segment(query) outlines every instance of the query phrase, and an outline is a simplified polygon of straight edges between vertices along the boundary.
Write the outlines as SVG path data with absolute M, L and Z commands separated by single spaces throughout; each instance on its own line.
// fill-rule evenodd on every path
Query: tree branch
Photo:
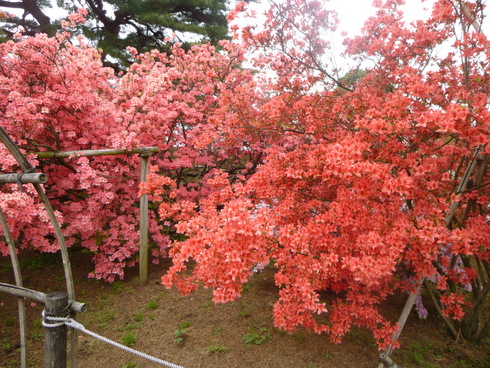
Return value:
M 4 1 L 0 1 L 0 7 L 13 8 L 21 9 L 25 9 L 24 3 L 22 2 L 16 2 Z
M 23 5 L 24 3 L 23 9 L 30 14 L 39 22 L 40 26 L 44 29 L 49 26 L 51 25 L 51 21 L 49 17 L 45 15 L 35 0 L 23 0 Z
M 431 287 L 427 279 L 424 279 L 423 283 L 425 287 L 428 292 L 431 299 L 438 313 L 441 317 L 448 328 L 450 332 L 454 339 L 457 339 L 459 334 L 451 320 L 443 315 L 442 313 L 442 309 L 439 304 L 438 300 L 434 294 L 434 292 Z
M 120 26 L 125 23 L 124 17 L 121 17 L 120 14 L 116 14 L 116 18 L 114 20 L 107 17 L 106 12 L 103 7 L 103 3 L 100 1 L 86 0 L 87 3 L 92 11 L 96 16 L 99 21 L 104 25 L 106 31 L 111 34 L 117 36 L 120 31 Z

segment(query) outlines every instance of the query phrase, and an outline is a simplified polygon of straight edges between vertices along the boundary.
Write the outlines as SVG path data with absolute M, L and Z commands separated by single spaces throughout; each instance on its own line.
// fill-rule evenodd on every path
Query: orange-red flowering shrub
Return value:
M 349 84 L 335 77 L 336 72 L 328 63 L 329 46 L 324 33 L 336 27 L 335 14 L 324 9 L 324 2 L 307 0 L 286 0 L 272 4 L 266 15 L 265 25 L 234 26 L 235 37 L 254 51 L 254 66 L 269 71 L 258 85 L 267 97 L 261 106 L 249 104 L 236 111 L 231 104 L 230 113 L 240 125 L 250 127 L 265 145 L 263 162 L 250 177 L 238 178 L 217 171 L 210 182 L 215 191 L 195 205 L 184 201 L 162 203 L 161 215 L 177 222 L 176 229 L 188 238 L 184 241 L 175 242 L 170 251 L 174 264 L 162 279 L 166 286 L 177 285 L 182 292 L 190 292 L 201 284 L 214 289 L 214 300 L 219 303 L 233 300 L 240 295 L 244 283 L 257 266 L 268 264 L 276 270 L 275 281 L 280 290 L 274 313 L 276 327 L 291 331 L 300 326 L 327 333 L 336 342 L 354 325 L 371 328 L 381 348 L 389 344 L 396 325 L 387 321 L 376 306 L 397 290 L 410 291 L 426 277 L 424 292 L 433 296 L 440 311 L 454 331 L 460 330 L 466 338 L 477 340 L 489 334 L 490 326 L 479 311 L 490 289 L 488 281 L 490 243 L 488 154 L 490 138 L 489 131 L 490 41 L 472 28 L 480 10 L 480 3 L 466 3 L 470 15 L 459 13 L 450 1 L 436 1 L 428 21 L 405 24 L 399 6 L 403 1 L 379 1 L 377 15 L 367 20 L 361 36 L 346 40 L 347 53 L 365 70 L 359 79 Z M 238 18 L 247 6 L 242 2 L 231 15 Z M 196 262 L 188 274 L 190 259 Z

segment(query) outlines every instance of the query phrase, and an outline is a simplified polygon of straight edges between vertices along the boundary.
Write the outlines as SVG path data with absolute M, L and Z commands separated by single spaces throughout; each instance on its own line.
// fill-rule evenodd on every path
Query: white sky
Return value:
M 339 31 L 346 31 L 350 37 L 360 33 L 362 26 L 368 17 L 375 14 L 375 10 L 372 6 L 372 0 L 328 0 L 328 6 L 337 11 L 340 22 L 339 27 Z M 423 9 L 432 1 L 426 1 L 422 4 L 421 0 L 407 0 L 407 4 L 402 8 L 409 22 L 417 18 L 424 18 L 429 16 L 429 11 Z
M 368 17 L 375 14 L 375 10 L 371 5 L 373 0 L 324 0 L 330 8 L 335 9 L 338 14 L 340 22 L 339 27 L 339 31 L 347 31 L 350 37 L 360 33 L 362 26 Z M 401 8 L 405 15 L 408 24 L 409 23 L 417 19 L 423 20 L 429 17 L 434 0 L 405 0 L 406 4 Z M 488 35 L 490 34 L 490 21 L 484 21 L 482 25 L 482 32 Z M 489 9 L 486 9 L 485 13 L 488 16 Z

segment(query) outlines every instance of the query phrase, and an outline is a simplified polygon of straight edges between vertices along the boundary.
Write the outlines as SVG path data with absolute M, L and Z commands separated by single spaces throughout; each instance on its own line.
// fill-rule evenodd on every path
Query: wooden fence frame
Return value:
M 51 220 L 60 249 L 61 253 L 67 289 L 66 300 L 72 300 L 64 308 L 65 312 L 69 308 L 74 319 L 77 309 L 72 306 L 76 304 L 72 271 L 67 248 L 58 220 L 46 194 L 41 184 L 47 182 L 47 176 L 42 173 L 36 173 L 34 168 L 23 153 L 2 127 L 0 125 L 0 140 L 7 148 L 19 165 L 22 171 L 21 173 L 0 174 L 0 183 L 18 183 L 20 190 L 25 183 L 32 183 Z M 0 222 L 4 232 L 6 241 L 9 247 L 16 285 L 1 284 L 0 291 L 7 292 L 18 296 L 19 319 L 21 339 L 21 368 L 27 368 L 25 308 L 25 298 L 27 297 L 49 304 L 46 294 L 22 288 L 22 280 L 14 242 L 4 215 L 0 207 Z M 141 166 L 140 173 L 141 181 L 145 181 L 148 173 L 148 159 L 160 150 L 155 147 L 144 147 L 131 150 L 119 150 L 115 149 L 59 152 L 37 152 L 38 158 L 55 158 L 68 157 L 73 155 L 86 156 L 93 156 L 129 154 L 139 154 L 141 158 Z M 148 283 L 148 252 L 147 248 L 148 232 L 148 198 L 146 194 L 140 198 L 140 282 L 144 284 Z M 76 349 L 77 343 L 77 332 L 72 329 L 71 338 L 71 367 L 77 367 Z M 45 361 L 45 367 L 53 368 L 66 366 L 66 346 L 64 350 L 64 365 L 50 365 Z M 54 298 L 58 301 L 47 307 L 56 309 L 59 302 L 59 292 Z M 60 346 L 59 341 L 52 343 L 52 339 L 46 338 L 54 346 Z M 55 330 L 54 326 L 49 329 Z M 64 340 L 66 345 L 66 334 Z M 49 361 L 54 361 L 50 357 Z M 65 300 L 64 296 L 60 299 Z
M 149 162 L 149 158 L 160 151 L 158 147 L 142 147 L 133 149 L 109 149 L 89 150 L 67 151 L 52 151 L 36 152 L 35 154 L 38 159 L 59 158 L 67 158 L 75 156 L 91 157 L 96 156 L 119 155 L 129 155 L 138 154 L 140 157 L 140 182 L 146 182 L 148 173 Z M 140 197 L 140 251 L 139 274 L 140 284 L 144 286 L 148 284 L 148 195 L 145 194 Z
M 44 304 L 45 308 L 44 312 L 47 316 L 64 318 L 68 315 L 74 312 L 85 312 L 87 309 L 87 304 L 69 300 L 67 292 L 55 292 L 47 294 L 37 291 L 5 283 L 0 283 L 0 291 L 9 294 L 17 296 L 21 300 L 28 298 Z M 50 323 L 43 321 L 45 333 L 44 348 L 44 368 L 65 368 L 67 365 L 67 327 L 63 324 Z M 25 346 L 23 346 L 22 352 L 23 356 L 21 362 L 22 367 L 26 366 L 25 353 Z

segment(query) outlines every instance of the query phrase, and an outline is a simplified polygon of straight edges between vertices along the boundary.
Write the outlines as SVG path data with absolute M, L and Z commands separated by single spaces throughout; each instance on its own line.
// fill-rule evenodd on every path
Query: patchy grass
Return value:
M 205 352 L 206 354 L 219 353 L 223 353 L 227 352 L 228 349 L 224 346 L 217 342 L 216 343 L 207 347 L 206 346 Z
M 243 338 L 247 346 L 258 345 L 268 342 L 272 340 L 269 329 L 268 329 L 264 327 L 260 327 L 259 329 L 255 329 L 249 326 L 248 330 L 249 332 L 244 335 Z
M 179 343 L 183 341 L 187 336 L 188 332 L 188 328 L 190 327 L 190 322 L 186 321 L 181 323 L 180 323 L 178 327 L 174 332 L 174 337 L 175 335 L 174 342 L 175 343 Z
M 128 347 L 133 345 L 136 343 L 137 335 L 132 332 L 126 332 L 122 337 L 122 343 Z

